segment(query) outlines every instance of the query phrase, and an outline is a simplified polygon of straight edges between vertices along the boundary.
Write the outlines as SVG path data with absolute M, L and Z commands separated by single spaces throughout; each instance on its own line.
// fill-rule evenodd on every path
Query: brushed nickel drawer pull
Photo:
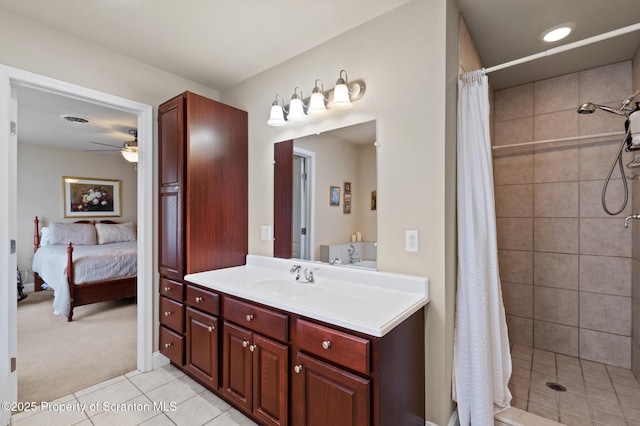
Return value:
M 249 345 L 249 341 L 246 341 L 246 340 L 242 342 L 242 346 L 245 348 Z
M 173 313 L 169 311 L 165 311 L 164 314 L 165 317 L 167 317 L 171 315 Z
M 325 349 L 329 349 L 331 346 L 331 342 L 328 340 L 322 342 L 322 347 Z
M 172 343 L 166 343 L 165 342 L 164 347 L 168 349 L 169 348 L 172 346 Z
M 298 374 L 302 372 L 303 368 L 303 366 L 301 365 L 298 365 L 294 366 L 294 372 Z
M 257 349 L 257 345 L 250 345 L 249 348 L 251 352 L 253 352 Z
M 253 314 L 250 314 L 246 315 L 246 320 L 248 321 L 252 321 L 254 319 L 254 315 Z
M 165 288 L 164 286 L 164 291 L 167 292 L 169 292 L 171 289 L 171 287 L 167 286 Z
M 215 327 L 214 329 L 214 326 L 210 326 L 209 325 L 208 330 L 210 333 L 214 331 Z
M 196 296 L 195 298 L 195 302 L 198 303 L 200 303 L 203 299 L 203 297 L 200 297 Z

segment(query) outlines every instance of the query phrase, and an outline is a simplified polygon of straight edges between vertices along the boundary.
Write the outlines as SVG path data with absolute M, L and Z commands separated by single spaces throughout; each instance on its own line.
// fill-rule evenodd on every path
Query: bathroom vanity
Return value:
M 257 422 L 267 425 L 424 425 L 424 307 L 429 302 L 428 281 L 423 278 L 307 262 L 248 255 L 246 265 L 186 275 L 184 284 L 164 279 L 160 288 L 160 350 L 177 366 Z M 303 272 L 298 282 L 289 272 L 295 264 Z M 313 282 L 305 282 L 305 274 L 313 277 Z

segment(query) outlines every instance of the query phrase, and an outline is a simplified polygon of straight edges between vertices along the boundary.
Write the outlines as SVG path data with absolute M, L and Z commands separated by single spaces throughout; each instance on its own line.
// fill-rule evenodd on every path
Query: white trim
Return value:
M 137 370 L 148 371 L 152 369 L 153 337 L 153 258 L 152 254 L 153 246 L 153 112 L 152 106 L 44 76 L 0 64 L 0 69 L 9 76 L 12 86 L 28 87 L 135 114 L 138 118 L 138 143 L 139 149 L 138 176 L 138 218 L 138 245 L 137 338 Z
M 309 260 L 315 260 L 315 242 L 316 224 L 315 220 L 316 202 L 315 196 L 316 188 L 315 174 L 316 166 L 316 153 L 296 146 L 294 144 L 294 154 L 307 158 L 309 161 L 310 170 L 308 174 L 309 192 L 309 206 L 310 210 L 309 215 L 309 221 L 311 225 L 311 232 L 308 236 L 308 249 Z
M 157 351 L 153 353 L 152 360 L 152 369 L 154 370 L 169 364 L 170 362 L 169 358 L 168 358 L 162 354 L 158 351 Z
M 612 38 L 622 35 L 640 30 L 640 22 L 629 26 L 614 30 L 564 45 L 552 48 L 542 52 L 524 57 L 504 63 L 484 69 L 486 74 L 538 59 L 571 50 L 591 44 Z

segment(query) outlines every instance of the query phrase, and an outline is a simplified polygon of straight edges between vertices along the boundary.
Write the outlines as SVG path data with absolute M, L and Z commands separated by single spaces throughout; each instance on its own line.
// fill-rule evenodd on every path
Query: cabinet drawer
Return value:
M 201 289 L 187 284 L 185 303 L 199 310 L 215 315 L 219 315 L 219 295 L 210 291 Z
M 184 366 L 184 359 L 183 355 L 184 351 L 184 337 L 174 332 L 163 326 L 161 326 L 159 339 L 160 345 L 160 352 L 169 358 L 173 362 L 181 366 Z
M 180 333 L 184 332 L 184 308 L 182 304 L 173 300 L 164 297 L 160 297 L 160 310 L 159 315 L 160 319 L 160 323 Z
M 269 309 L 260 307 L 253 304 L 228 297 L 225 297 L 224 312 L 225 319 L 266 336 L 285 342 L 288 340 L 288 315 L 276 312 Z
M 179 302 L 183 302 L 183 284 L 176 281 L 171 280 L 161 276 L 160 281 L 160 295 L 170 298 Z
M 366 339 L 358 337 L 323 326 L 303 320 L 298 319 L 296 323 L 296 337 L 298 346 L 303 350 L 346 367 L 365 374 L 369 374 L 370 370 L 370 342 Z

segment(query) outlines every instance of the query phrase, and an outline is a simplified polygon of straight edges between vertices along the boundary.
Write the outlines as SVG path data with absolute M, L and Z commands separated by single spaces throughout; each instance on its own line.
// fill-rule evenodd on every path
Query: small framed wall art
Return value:
M 336 186 L 330 186 L 330 206 L 339 206 L 340 204 L 340 187 Z

